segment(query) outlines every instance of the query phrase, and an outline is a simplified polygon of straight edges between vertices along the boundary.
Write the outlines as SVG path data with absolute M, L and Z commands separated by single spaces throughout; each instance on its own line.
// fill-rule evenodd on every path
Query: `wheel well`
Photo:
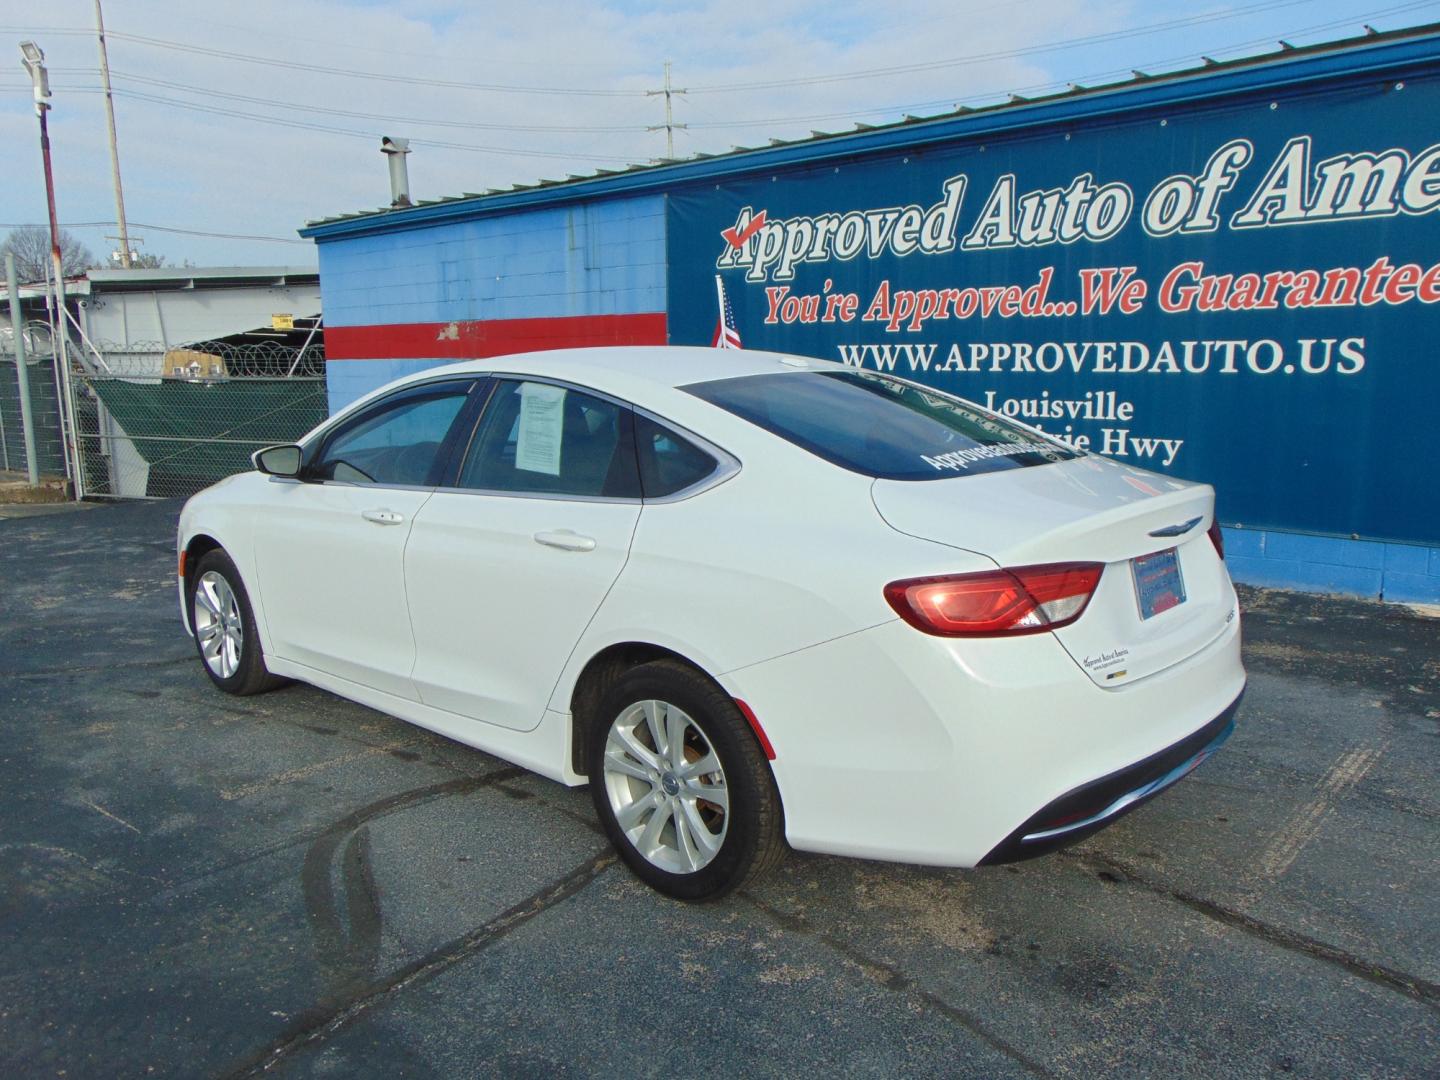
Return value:
M 592 727 L 591 720 L 594 711 L 610 686 L 629 670 L 642 664 L 667 659 L 680 661 L 709 678 L 708 674 L 687 658 L 669 649 L 643 642 L 629 642 L 609 646 L 591 659 L 579 676 L 571 697 L 571 765 L 575 773 L 586 776 L 588 741 Z
M 220 549 L 222 545 L 212 537 L 204 534 L 198 534 L 190 539 L 185 550 L 184 575 L 184 583 L 186 587 L 185 600 L 187 606 L 189 602 L 188 586 L 194 572 L 194 568 L 202 558 L 212 550 Z M 188 622 L 190 614 L 186 609 L 185 616 Z
M 187 580 L 191 575 L 196 564 L 207 554 L 211 551 L 223 547 L 220 543 L 212 537 L 204 534 L 196 534 L 188 543 L 186 547 L 185 573 Z

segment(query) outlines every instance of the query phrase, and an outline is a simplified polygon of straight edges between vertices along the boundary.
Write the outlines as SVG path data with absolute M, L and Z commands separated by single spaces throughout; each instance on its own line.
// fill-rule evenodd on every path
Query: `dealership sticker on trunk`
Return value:
M 1175 547 L 1158 552 L 1130 559 L 1142 621 L 1185 602 L 1186 594 Z

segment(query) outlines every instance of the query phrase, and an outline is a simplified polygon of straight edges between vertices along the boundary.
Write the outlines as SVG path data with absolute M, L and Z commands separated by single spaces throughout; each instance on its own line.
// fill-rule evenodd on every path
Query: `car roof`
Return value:
M 723 378 L 814 368 L 838 368 L 842 365 L 822 360 L 765 351 L 724 349 L 689 346 L 617 346 L 554 350 L 498 356 L 431 369 L 425 375 L 473 372 L 502 372 L 586 381 L 585 376 L 597 377 L 608 383 L 642 384 L 670 388 Z
M 844 365 L 819 359 L 763 351 L 724 349 L 688 346 L 614 346 L 554 350 L 502 355 L 431 367 L 376 388 L 332 415 L 315 433 L 378 399 L 408 385 L 451 376 L 490 373 L 558 379 L 605 393 L 665 413 L 695 400 L 678 389 L 691 384 L 726 378 L 765 374 L 844 370 Z

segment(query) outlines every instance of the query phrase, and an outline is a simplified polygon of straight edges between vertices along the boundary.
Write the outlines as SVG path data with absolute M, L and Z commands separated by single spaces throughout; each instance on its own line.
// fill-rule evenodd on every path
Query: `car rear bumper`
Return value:
M 980 860 L 979 866 L 1019 861 L 1045 854 L 1073 844 L 1103 829 L 1194 771 L 1223 745 L 1233 733 L 1241 693 L 1216 719 L 1183 740 L 1141 761 L 1083 785 L 1054 800 L 1031 817 Z
M 1112 690 L 1094 685 L 1051 634 L 973 641 L 926 636 L 899 620 L 719 676 L 725 690 L 749 704 L 776 750 L 772 769 L 784 806 L 787 840 L 798 850 L 930 865 L 967 867 L 998 860 L 1008 840 L 1063 827 L 1063 811 L 1098 827 L 1163 788 L 1144 789 L 1209 746 L 1225 727 L 1215 720 L 1232 711 L 1246 684 L 1240 653 L 1240 619 L 1235 616 L 1209 645 L 1172 667 Z M 1044 836 L 1024 845 L 1039 853 Z

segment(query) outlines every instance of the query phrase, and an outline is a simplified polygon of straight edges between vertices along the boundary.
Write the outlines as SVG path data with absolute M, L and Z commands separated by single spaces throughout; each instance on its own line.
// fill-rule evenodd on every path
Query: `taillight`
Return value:
M 1083 613 L 1101 577 L 1103 563 L 1064 563 L 1022 567 L 968 574 L 906 579 L 885 586 L 885 598 L 899 615 L 917 629 L 940 636 L 1015 635 L 1043 632 L 1073 623 Z
M 1223 561 L 1225 557 L 1223 536 L 1220 524 L 1217 519 L 1213 520 L 1207 533 L 1215 548 L 1220 559 Z

